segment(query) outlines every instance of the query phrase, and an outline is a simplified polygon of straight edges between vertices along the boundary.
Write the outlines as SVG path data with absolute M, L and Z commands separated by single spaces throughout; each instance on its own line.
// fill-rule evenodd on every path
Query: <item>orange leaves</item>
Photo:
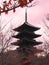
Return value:
M 19 0 L 19 3 L 21 7 L 22 7 L 26 6 L 28 2 L 27 3 L 28 0 Z M 29 0 L 29 2 L 29 3 L 33 1 L 34 0 Z
M 0 7 L 0 14 L 4 12 L 6 13 L 4 14 L 9 14 L 7 13 L 11 10 L 13 10 L 14 13 L 16 10 L 15 8 L 27 6 L 27 4 L 28 4 L 34 0 L 9 0 L 8 2 L 6 1 L 3 2 L 3 7 Z
M 8 4 L 11 5 L 12 5 L 11 0 L 9 0 Z
M 16 11 L 14 7 L 13 12 L 15 12 Z
M 34 0 L 29 0 L 29 2 L 32 2 Z
M 4 1 L 3 8 L 3 12 L 4 10 L 6 15 L 7 13 L 8 15 L 8 11 L 5 11 L 6 10 L 8 9 L 8 4 L 5 2 Z
M 27 5 L 27 0 L 19 0 L 20 6 L 23 7 L 23 6 Z
M 5 14 L 8 14 L 8 11 L 5 11 Z
M 1 12 L 2 8 L 0 6 L 0 14 L 1 16 Z

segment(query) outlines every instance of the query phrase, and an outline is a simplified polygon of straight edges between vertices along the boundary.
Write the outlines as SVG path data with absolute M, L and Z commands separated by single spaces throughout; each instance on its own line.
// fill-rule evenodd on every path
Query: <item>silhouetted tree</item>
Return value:
M 5 64 L 4 65 L 7 63 L 5 62 L 8 57 L 8 54 L 4 54 L 5 50 L 7 51 L 9 50 L 7 50 L 8 48 L 9 47 L 12 45 L 10 43 L 12 39 L 12 35 L 14 35 L 14 31 L 13 33 L 12 28 L 13 26 L 10 25 L 10 26 L 6 32 L 4 33 L 3 31 L 5 27 L 6 29 L 7 24 L 8 25 L 10 21 L 7 23 L 1 28 L 2 25 L 1 24 L 2 21 L 0 21 L 0 48 L 1 46 L 0 51 L 0 58 L 1 56 L 0 61 L 1 59 L 0 63 L 1 65 Z
M 46 15 L 45 19 L 43 20 L 43 24 L 44 25 L 43 28 L 44 28 L 44 34 L 46 35 L 43 37 L 43 40 L 44 40 L 44 46 L 43 46 L 46 53 L 46 55 L 48 52 L 49 51 L 49 40 L 48 40 L 49 39 L 49 27 L 48 25 L 47 22 L 49 22 L 49 14 Z M 46 36 L 46 37 L 45 37 Z

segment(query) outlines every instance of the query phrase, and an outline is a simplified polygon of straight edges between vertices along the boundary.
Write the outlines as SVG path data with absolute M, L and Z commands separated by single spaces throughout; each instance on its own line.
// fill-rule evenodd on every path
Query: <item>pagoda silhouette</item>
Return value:
M 21 64 L 19 65 L 30 65 L 31 64 L 31 60 L 29 59 L 28 58 L 29 54 L 32 54 L 34 51 L 35 46 L 34 48 L 34 46 L 42 44 L 41 42 L 38 42 L 34 39 L 36 38 L 41 36 L 42 35 L 35 34 L 34 31 L 36 31 L 40 29 L 40 28 L 33 26 L 27 22 L 27 10 L 26 8 L 25 15 L 25 22 L 20 26 L 12 30 L 19 32 L 17 35 L 11 36 L 20 40 L 16 40 L 18 41 L 12 43 L 12 45 L 18 46 L 20 47 L 16 50 L 18 50 L 20 55 L 22 54 L 23 52 L 23 58 L 22 56 Z M 21 54 L 20 54 L 20 53 L 21 53 Z

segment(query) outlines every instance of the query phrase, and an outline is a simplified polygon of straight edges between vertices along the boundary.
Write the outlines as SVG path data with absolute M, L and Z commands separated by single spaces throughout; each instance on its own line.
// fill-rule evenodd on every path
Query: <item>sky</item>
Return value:
M 44 30 L 44 23 L 43 22 L 44 19 L 46 23 L 49 26 L 49 21 L 48 20 L 46 20 L 46 16 L 47 16 L 47 14 L 49 14 L 49 0 L 34 0 L 31 4 L 35 2 L 37 2 L 37 5 L 33 6 L 33 7 L 27 8 L 27 16 L 28 17 L 27 19 L 29 24 L 29 23 L 34 26 L 40 27 L 41 29 L 38 31 L 34 33 L 38 33 L 38 34 L 41 34 L 42 36 L 45 36 L 44 32 L 45 30 Z M 13 25 L 13 28 L 17 27 L 21 25 L 25 22 L 25 7 L 23 8 L 20 7 L 16 9 L 16 12 L 14 14 L 13 11 L 10 11 L 8 15 L 5 15 L 5 13 L 2 13 L 2 15 L 0 16 L 0 20 L 1 20 L 1 27 L 3 27 L 7 23 L 9 24 L 4 28 L 3 33 L 5 33 L 5 31 L 7 30 L 10 25 Z M 37 39 L 41 41 L 42 40 L 43 41 L 43 38 L 41 37 L 41 38 Z M 49 39 L 46 37 L 47 40 Z M 2 0 L 0 0 L 0 3 Z M 9 22 L 9 23 L 8 23 Z
M 42 26 L 42 22 L 45 17 L 49 12 L 49 7 L 48 9 L 49 5 L 49 0 L 35 0 L 32 2 L 38 2 L 36 3 L 38 4 L 33 7 L 27 8 L 28 11 L 27 12 L 28 16 L 27 14 L 28 18 L 28 22 L 32 25 L 37 26 L 39 27 Z M 3 13 L 0 17 L 1 19 L 2 17 L 1 21 L 2 19 L 2 23 L 5 23 L 1 26 L 5 26 L 3 25 L 10 21 L 12 24 L 13 25 L 14 23 L 14 27 L 16 22 L 16 26 L 18 26 L 22 24 L 25 20 L 25 8 L 18 7 L 20 8 L 17 8 L 15 13 L 14 14 L 11 10 L 8 15 L 6 15 Z M 11 21 L 11 19 L 12 19 L 12 20 Z M 19 21 L 19 22 L 18 23 L 18 21 Z

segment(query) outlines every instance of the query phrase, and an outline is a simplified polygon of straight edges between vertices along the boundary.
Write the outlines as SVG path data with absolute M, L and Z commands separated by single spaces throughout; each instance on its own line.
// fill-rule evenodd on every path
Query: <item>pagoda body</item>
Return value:
M 17 45 L 23 48 L 26 47 L 32 46 L 33 47 L 35 45 L 41 44 L 41 42 L 36 42 L 36 40 L 33 40 L 36 38 L 42 36 L 40 35 L 36 34 L 33 32 L 37 30 L 41 28 L 30 26 L 32 25 L 28 25 L 28 23 L 24 23 L 24 24 L 17 28 L 16 28 L 12 30 L 20 32 L 16 35 L 12 36 L 13 37 L 19 39 L 18 41 L 13 43 L 13 45 Z
M 20 47 L 18 48 L 19 50 L 19 54 L 21 52 L 22 54 L 21 50 L 22 52 L 23 50 L 23 54 L 26 56 L 22 58 L 22 64 L 20 65 L 30 65 L 31 63 L 32 62 L 28 59 L 27 55 L 28 57 L 29 52 L 33 52 L 33 49 L 35 45 L 38 45 L 42 43 L 40 42 L 38 42 L 34 39 L 36 38 L 42 36 L 34 33 L 34 32 L 40 29 L 40 28 L 30 25 L 27 21 L 27 11 L 25 14 L 25 20 L 24 24 L 23 24 L 20 26 L 12 30 L 19 32 L 18 34 L 13 36 L 15 38 L 20 39 L 16 41 L 18 42 L 13 42 L 12 44 Z M 24 60 L 24 61 L 23 62 L 23 60 Z

